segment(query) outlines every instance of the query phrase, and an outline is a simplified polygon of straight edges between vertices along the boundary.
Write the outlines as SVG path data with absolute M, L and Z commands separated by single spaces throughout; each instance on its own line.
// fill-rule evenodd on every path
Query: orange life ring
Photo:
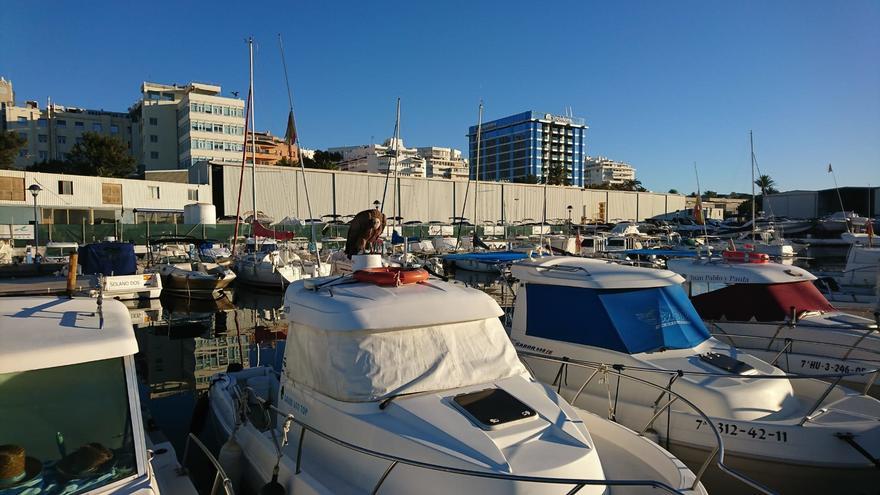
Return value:
M 384 267 L 377 267 L 357 271 L 353 273 L 354 278 L 360 282 L 371 283 L 382 286 L 398 286 L 419 283 L 429 279 L 429 273 L 425 270 L 420 268 Z
M 738 251 L 724 250 L 722 254 L 723 259 L 729 262 L 746 263 L 767 263 L 769 260 L 769 255 L 762 253 L 756 253 L 752 251 Z

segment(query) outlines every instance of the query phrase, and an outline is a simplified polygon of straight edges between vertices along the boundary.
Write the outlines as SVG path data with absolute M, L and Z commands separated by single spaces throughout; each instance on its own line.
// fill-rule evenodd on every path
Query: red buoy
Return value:
M 423 282 L 429 278 L 429 273 L 425 270 L 420 268 L 384 267 L 377 267 L 357 271 L 353 273 L 353 277 L 360 282 L 371 283 L 382 286 L 397 286 L 413 284 Z

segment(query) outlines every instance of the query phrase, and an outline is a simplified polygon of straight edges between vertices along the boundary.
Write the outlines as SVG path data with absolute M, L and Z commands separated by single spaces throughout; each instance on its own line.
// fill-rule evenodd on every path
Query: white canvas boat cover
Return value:
M 352 402 L 374 401 L 397 395 L 455 388 L 494 381 L 526 373 L 498 317 L 503 311 L 487 294 L 474 290 L 432 280 L 425 283 L 391 288 L 359 283 L 343 285 L 317 291 L 305 289 L 302 282 L 291 284 L 286 295 L 290 326 L 286 344 L 284 373 L 288 379 L 337 400 Z

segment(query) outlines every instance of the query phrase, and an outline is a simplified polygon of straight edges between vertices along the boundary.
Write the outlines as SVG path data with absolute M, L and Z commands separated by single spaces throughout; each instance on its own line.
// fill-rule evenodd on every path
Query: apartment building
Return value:
M 461 151 L 453 148 L 437 147 L 420 147 L 416 148 L 418 155 L 425 159 L 426 165 L 426 176 L 430 178 L 468 179 L 468 160 L 463 158 Z
M 235 94 L 231 97 L 222 96 L 222 88 L 218 85 L 194 82 L 184 85 L 144 82 L 141 86 L 141 99 L 132 106 L 129 112 L 131 116 L 133 140 L 132 150 L 142 170 L 185 169 L 198 161 L 241 162 L 245 130 L 244 101 Z
M 586 186 L 608 184 L 621 184 L 628 180 L 635 180 L 635 168 L 625 163 L 612 160 L 608 158 L 599 156 L 600 157 L 586 157 L 585 162 Z
M 483 123 L 481 127 L 479 146 L 477 142 L 477 124 L 468 129 L 470 174 L 471 178 L 476 177 L 477 151 L 479 147 L 479 180 L 514 182 L 532 175 L 541 180 L 549 173 L 551 167 L 560 166 L 564 168 L 568 185 L 584 186 L 584 160 L 586 148 L 585 141 L 587 127 L 581 118 L 530 111 Z
M 401 176 L 416 177 L 427 177 L 426 159 L 421 156 L 416 148 L 406 148 L 401 138 L 395 147 L 395 138 L 389 138 L 382 145 L 376 144 L 331 148 L 327 151 L 342 154 L 342 160 L 339 165 L 339 169 L 345 171 L 387 174 L 389 170 L 392 174 L 396 173 Z

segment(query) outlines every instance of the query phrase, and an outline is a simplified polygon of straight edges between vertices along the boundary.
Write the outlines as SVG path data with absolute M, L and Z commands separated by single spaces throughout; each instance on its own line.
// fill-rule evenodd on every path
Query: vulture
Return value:
M 377 209 L 371 209 L 362 211 L 356 215 L 350 222 L 346 241 L 345 252 L 349 259 L 354 255 L 359 254 L 364 252 L 368 245 L 372 252 L 372 246 L 383 232 L 386 225 L 386 216 Z

